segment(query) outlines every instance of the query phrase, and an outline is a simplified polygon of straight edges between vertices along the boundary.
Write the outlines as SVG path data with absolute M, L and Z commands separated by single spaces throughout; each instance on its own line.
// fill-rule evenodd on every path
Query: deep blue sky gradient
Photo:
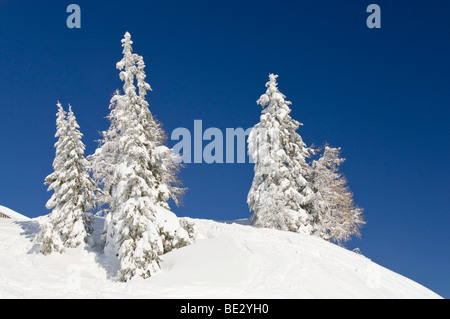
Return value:
M 116 89 L 122 87 L 115 65 L 122 57 L 121 39 L 126 31 L 131 32 L 134 51 L 144 57 L 148 82 L 154 90 L 148 96 L 151 110 L 163 124 L 168 135 L 177 127 L 185 127 L 193 131 L 194 120 L 202 119 L 204 128 L 248 128 L 259 122 L 260 108 L 255 102 L 264 91 L 269 73 L 279 74 L 279 88 L 293 104 L 291 115 L 305 125 L 298 130 L 307 144 L 340 146 L 347 161 L 342 167 L 358 204 L 365 209 L 367 224 L 362 230 L 362 238 L 349 241 L 347 248 L 359 247 L 363 254 L 374 261 L 422 284 L 446 298 L 450 297 L 449 133 L 450 79 L 450 1 L 258 1 L 254 0 L 226 1 L 42 1 L 0 0 L 0 204 L 33 218 L 47 213 L 44 205 L 51 195 L 43 184 L 44 178 L 51 172 L 54 154 L 56 101 L 72 106 L 83 133 L 88 155 L 94 152 L 99 131 L 106 129 L 109 100 Z M 249 217 L 246 198 L 253 176 L 253 164 L 187 164 L 180 176 L 188 190 L 182 206 L 173 210 L 180 216 L 223 220 Z M 382 29 L 368 29 L 366 7 L 373 2 L 381 6 Z M 81 29 L 68 29 L 66 8 L 71 2 L 81 6 Z

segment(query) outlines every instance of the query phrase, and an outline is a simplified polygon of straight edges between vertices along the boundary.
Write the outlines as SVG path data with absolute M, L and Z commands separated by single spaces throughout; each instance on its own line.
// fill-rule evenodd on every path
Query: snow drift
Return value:
M 162 271 L 147 279 L 135 278 L 125 283 L 112 280 L 118 266 L 112 262 L 95 247 L 70 249 L 64 254 L 55 253 L 47 256 L 37 253 L 32 241 L 39 230 L 39 218 L 26 220 L 0 219 L 0 298 L 441 298 L 437 294 L 411 280 L 378 265 L 367 258 L 316 237 L 271 229 L 255 228 L 242 222 L 232 223 L 222 223 L 209 220 L 192 219 L 196 233 L 195 244 L 163 254 Z M 99 238 L 104 219 L 96 218 L 94 235 Z

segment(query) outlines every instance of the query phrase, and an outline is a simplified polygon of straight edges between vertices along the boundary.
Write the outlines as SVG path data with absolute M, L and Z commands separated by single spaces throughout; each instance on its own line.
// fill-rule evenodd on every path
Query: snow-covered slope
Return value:
M 65 255 L 55 254 L 46 256 L 33 252 L 33 239 L 39 228 L 40 218 L 26 221 L 0 220 L 0 298 L 441 298 L 436 294 L 411 280 L 378 265 L 363 256 L 314 237 L 268 229 L 259 229 L 248 225 L 219 223 L 214 221 L 193 219 L 197 234 L 195 244 L 165 254 L 160 273 L 148 279 L 134 279 L 126 283 L 117 282 L 111 279 L 117 268 L 95 249 L 68 249 Z M 96 219 L 97 237 L 102 225 L 102 219 Z
M 0 205 L 0 213 L 4 214 L 11 218 L 15 220 L 30 220 L 29 218 L 10 209 L 6 207 Z

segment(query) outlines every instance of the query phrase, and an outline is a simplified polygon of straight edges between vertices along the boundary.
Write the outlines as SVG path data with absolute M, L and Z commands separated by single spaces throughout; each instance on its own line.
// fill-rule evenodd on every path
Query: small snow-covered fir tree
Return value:
M 252 130 L 248 139 L 248 151 L 255 164 L 253 182 L 247 200 L 249 208 L 253 213 L 252 218 L 256 226 L 290 231 L 308 234 L 312 233 L 313 208 L 312 201 L 314 195 L 308 182 L 311 172 L 310 167 L 306 161 L 311 152 L 296 131 L 301 124 L 289 115 L 291 102 L 285 100 L 285 96 L 277 89 L 277 75 L 270 74 L 266 92 L 261 96 L 257 102 L 263 108 L 259 123 Z
M 117 143 L 119 138 L 119 133 L 122 129 L 116 126 L 121 123 L 115 119 L 120 119 L 123 113 L 123 109 L 122 104 L 119 104 L 120 98 L 120 92 L 117 90 L 112 98 L 111 98 L 109 107 L 111 111 L 107 118 L 108 118 L 110 122 L 109 130 L 101 132 L 103 138 L 99 142 L 101 143 L 93 155 L 89 155 L 87 158 L 90 163 L 93 177 L 99 186 L 99 190 L 96 199 L 96 207 L 107 216 L 111 204 L 112 186 L 118 183 L 114 179 L 113 173 L 118 157 Z
M 349 240 L 352 235 L 360 236 L 360 228 L 364 223 L 362 216 L 363 210 L 355 205 L 353 199 L 353 195 L 350 191 L 346 179 L 339 171 L 339 167 L 346 160 L 340 157 L 341 149 L 325 146 L 322 156 L 317 160 L 313 161 L 312 166 L 313 170 L 312 181 L 313 189 L 316 195 L 314 205 L 317 216 L 315 226 L 315 234 L 324 239 L 335 242 L 339 244 Z
M 40 251 L 44 254 L 48 254 L 52 252 L 64 252 L 65 248 L 74 248 L 84 244 L 92 231 L 93 216 L 90 212 L 95 208 L 91 205 L 95 200 L 96 185 L 87 172 L 88 163 L 84 156 L 85 146 L 81 140 L 83 135 L 79 130 L 79 126 L 70 105 L 68 114 L 64 110 L 58 101 L 57 126 L 57 131 L 55 135 L 58 139 L 55 145 L 56 153 L 53 164 L 54 172 L 45 178 L 45 184 L 49 185 L 48 190 L 55 191 L 46 205 L 47 209 L 53 209 L 41 227 L 41 231 L 37 238 L 41 243 Z
M 146 98 L 147 91 L 152 89 L 145 81 L 144 62 L 142 56 L 132 53 L 131 35 L 127 32 L 122 41 L 124 59 L 117 63 L 117 67 L 120 71 L 120 79 L 124 82 L 123 95 L 117 91 L 111 101 L 109 119 L 111 123 L 109 130 L 103 133 L 103 140 L 94 155 L 90 157 L 95 178 L 99 181 L 102 188 L 102 202 L 107 205 L 109 212 L 106 217 L 104 233 L 105 253 L 117 256 L 120 262 L 119 280 L 126 281 L 135 276 L 146 278 L 154 274 L 159 268 L 160 255 L 172 249 L 189 244 L 191 240 L 187 225 L 180 221 L 169 209 L 168 201 L 171 197 L 176 203 L 184 190 L 178 187 L 176 174 L 179 167 L 176 163 L 176 155 L 164 145 L 165 137 L 163 129 L 150 112 Z

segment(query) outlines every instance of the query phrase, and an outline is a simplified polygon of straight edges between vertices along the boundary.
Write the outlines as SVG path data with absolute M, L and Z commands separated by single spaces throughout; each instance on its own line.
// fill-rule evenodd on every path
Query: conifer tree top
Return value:
M 279 107 L 286 106 L 293 104 L 289 101 L 285 101 L 286 96 L 279 91 L 277 81 L 278 75 L 272 74 L 272 72 L 269 76 L 269 80 L 266 84 L 267 89 L 265 93 L 257 100 L 257 104 L 261 105 L 263 108 L 268 107 L 266 108 L 274 107 L 275 109 Z

